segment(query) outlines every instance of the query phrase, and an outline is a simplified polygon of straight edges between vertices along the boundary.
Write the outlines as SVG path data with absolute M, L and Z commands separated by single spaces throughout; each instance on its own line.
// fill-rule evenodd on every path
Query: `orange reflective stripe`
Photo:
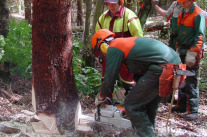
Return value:
M 134 18 L 130 18 L 127 23 L 128 23 L 135 19 L 138 19 L 138 17 L 132 17 Z
M 110 47 L 114 47 L 120 49 L 123 53 L 124 51 L 124 56 L 125 54 L 124 59 L 125 59 L 129 53 L 131 49 L 132 49 L 135 44 L 135 39 L 139 38 L 137 37 L 130 37 L 128 38 L 118 38 L 111 42 Z

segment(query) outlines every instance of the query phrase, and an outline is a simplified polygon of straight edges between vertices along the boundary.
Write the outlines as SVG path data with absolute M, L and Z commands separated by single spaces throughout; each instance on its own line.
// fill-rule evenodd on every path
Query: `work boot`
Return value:
M 175 111 L 180 113 L 184 113 L 188 110 L 187 109 L 183 109 L 182 107 L 182 109 L 176 106 L 173 106 L 172 109 L 172 111 Z
M 187 120 L 194 120 L 198 119 L 198 114 L 196 113 L 191 113 L 193 114 L 188 114 L 186 117 Z

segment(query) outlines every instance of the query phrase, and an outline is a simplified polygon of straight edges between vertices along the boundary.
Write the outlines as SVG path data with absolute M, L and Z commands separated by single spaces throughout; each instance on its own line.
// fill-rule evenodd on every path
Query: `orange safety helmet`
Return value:
M 188 0 L 177 0 L 177 2 L 186 2 Z M 195 2 L 196 2 L 196 0 L 192 0 Z
M 102 43 L 102 41 L 111 36 L 114 37 L 115 37 L 115 34 L 112 32 L 106 29 L 102 29 L 100 30 L 99 30 L 94 34 L 92 38 L 91 43 L 93 49 L 98 48 L 99 48 L 101 43 Z
M 120 5 L 123 5 L 124 4 L 124 0 L 103 0 L 104 2 L 113 3 L 118 3 L 118 1 Z

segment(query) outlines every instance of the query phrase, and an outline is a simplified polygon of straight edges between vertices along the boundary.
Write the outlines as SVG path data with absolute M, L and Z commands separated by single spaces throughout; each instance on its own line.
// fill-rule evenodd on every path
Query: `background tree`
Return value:
M 77 26 L 82 26 L 83 24 L 83 17 L 82 4 L 82 0 L 77 0 Z
M 9 28 L 8 29 L 9 19 L 9 11 L 8 4 L 7 0 L 1 0 L 0 3 L 0 35 L 4 35 L 2 36 L 7 37 L 8 32 Z
M 86 13 L 85 24 L 84 39 L 84 47 L 86 51 L 89 51 L 91 48 L 90 43 L 91 45 L 90 41 L 91 42 L 90 25 L 91 27 L 90 23 L 92 7 L 92 0 L 86 0 Z M 89 56 L 89 52 L 85 52 L 85 54 L 83 56 L 84 62 L 85 60 L 85 65 L 88 66 L 93 66 L 93 58 L 90 54 Z
M 27 20 L 30 25 L 32 22 L 32 6 L 31 8 L 32 4 L 32 0 L 24 0 L 25 10 L 25 20 Z
M 140 5 L 141 7 L 138 14 L 138 17 L 140 20 L 140 22 L 143 29 L 144 24 L 145 24 L 148 17 L 150 13 L 152 7 L 151 0 L 144 0 L 142 4 L 144 5 Z
M 8 34 L 9 30 L 9 9 L 7 0 L 1 0 L 0 3 L 0 35 L 2 35 L 6 38 Z M 10 73 L 8 67 L 9 67 L 9 63 L 7 62 L 2 62 L 4 63 L 0 63 L 0 77 L 6 81 L 9 80 Z M 2 57 L 2 47 L 0 47 L 0 60 Z M 1 43 L 1 38 L 0 41 Z
M 72 55 L 71 22 L 71 0 L 60 0 L 50 1 L 46 0 L 42 1 L 38 0 L 33 0 L 33 5 L 32 40 L 33 44 L 32 51 L 32 64 L 33 78 L 32 82 L 33 88 L 32 92 L 34 96 L 33 104 L 37 114 L 42 114 L 55 117 L 57 121 L 57 125 L 59 130 L 61 131 L 65 130 L 72 131 L 75 129 L 75 113 L 77 108 L 77 104 L 79 100 L 78 94 L 76 88 L 74 81 L 74 76 L 72 62 Z
M 93 21 L 91 31 L 91 33 L 92 37 L 95 32 L 95 27 L 99 17 L 100 17 L 103 12 L 104 8 L 104 3 L 102 1 L 98 0 L 97 0 L 95 6 L 95 8 L 93 17 Z
M 138 1 L 134 0 L 126 0 L 125 2 L 127 3 L 125 4 L 127 8 L 128 8 L 135 12 L 136 10 L 136 2 Z

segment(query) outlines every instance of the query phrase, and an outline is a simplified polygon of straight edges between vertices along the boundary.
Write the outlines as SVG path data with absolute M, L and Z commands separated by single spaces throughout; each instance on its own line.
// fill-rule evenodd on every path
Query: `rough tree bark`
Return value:
M 150 13 L 152 7 L 151 0 L 144 0 L 143 3 L 143 7 L 141 7 L 138 14 L 138 17 L 140 20 L 140 22 L 143 29 L 144 24 L 145 24 L 148 17 Z
M 1 0 L 0 3 L 0 35 L 4 35 L 2 36 L 7 37 L 8 32 L 9 28 L 8 26 L 9 22 L 9 11 L 8 4 L 7 0 Z
M 6 0 L 0 0 L 0 35 L 4 35 L 2 36 L 7 37 L 9 30 L 9 14 L 8 1 Z M 7 62 L 3 62 L 5 63 L 0 63 L 0 77 L 5 81 L 10 81 L 10 72 L 8 68 L 9 63 Z
M 95 9 L 93 17 L 93 22 L 91 30 L 91 34 L 92 36 L 95 32 L 95 27 L 98 20 L 98 19 L 103 12 L 104 7 L 104 3 L 102 1 L 98 0 L 96 2 Z
M 74 76 L 72 62 L 72 54 L 71 21 L 71 0 L 56 0 L 52 1 L 46 0 L 33 0 L 32 42 L 33 42 L 32 51 L 32 73 L 33 71 L 32 92 L 34 97 L 33 104 L 34 108 L 38 114 L 54 115 L 57 121 L 56 122 L 59 130 L 62 131 L 66 130 L 69 131 L 73 131 L 75 128 L 75 114 L 77 106 L 79 99 L 77 91 L 74 80 Z
M 31 8 L 32 0 L 24 0 L 25 8 L 25 20 L 27 20 L 30 25 L 32 22 L 32 12 Z
M 77 0 L 77 26 L 83 26 L 83 17 L 82 4 L 82 0 Z
M 90 23 L 91 14 L 92 6 L 92 0 L 86 0 L 86 15 L 85 24 L 84 39 L 84 47 L 86 51 L 89 51 L 84 53 L 86 54 L 83 55 L 83 60 L 85 61 L 85 65 L 88 66 L 93 66 L 93 58 L 89 53 L 89 52 L 91 48 L 90 41 L 91 43 L 91 39 L 90 28 L 91 30 Z
M 142 3 L 142 1 L 141 0 L 137 0 L 136 6 L 137 4 L 136 8 L 137 6 L 137 9 L 135 13 L 137 13 L 137 15 L 138 15 L 140 8 L 140 7 Z
M 136 9 L 136 1 L 134 0 L 127 0 L 125 1 L 126 3 L 125 4 L 127 8 L 131 9 L 134 13 Z

